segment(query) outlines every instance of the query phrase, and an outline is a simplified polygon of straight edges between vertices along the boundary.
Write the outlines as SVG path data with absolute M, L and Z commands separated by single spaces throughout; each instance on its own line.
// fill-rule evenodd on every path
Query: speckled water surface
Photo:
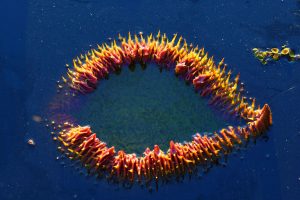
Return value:
M 253 55 L 251 49 L 255 47 L 262 48 L 277 47 L 286 44 L 296 52 L 300 53 L 300 0 L 225 1 L 221 0 L 208 1 L 192 0 L 111 1 L 85 0 L 5 0 L 1 2 L 0 15 L 2 22 L 0 37 L 1 129 L 0 152 L 0 199 L 168 199 L 177 199 L 266 200 L 297 200 L 300 196 L 300 125 L 300 94 L 299 85 L 300 63 L 282 60 L 263 66 Z M 260 104 L 268 103 L 272 110 L 274 124 L 268 132 L 268 139 L 259 139 L 245 150 L 235 153 L 229 157 L 226 167 L 215 167 L 205 175 L 188 177 L 184 181 L 160 185 L 159 191 L 150 193 L 147 188 L 142 188 L 137 185 L 129 189 L 87 176 L 82 168 L 63 158 L 44 123 L 39 121 L 52 114 L 53 99 L 57 98 L 56 83 L 66 72 L 65 64 L 71 63 L 73 58 L 120 34 L 137 33 L 141 31 L 145 34 L 155 33 L 160 30 L 170 36 L 175 33 L 183 36 L 190 43 L 203 47 L 218 61 L 224 57 L 233 74 L 239 73 L 247 91 L 247 96 L 254 96 Z M 107 143 L 130 152 L 143 152 L 146 147 L 157 143 L 166 149 L 170 139 L 183 142 L 197 132 L 213 131 L 233 123 L 239 123 L 207 105 L 207 100 L 194 93 L 193 89 L 167 71 L 159 72 L 156 65 L 150 64 L 144 72 L 138 66 L 135 72 L 124 69 L 120 75 L 112 75 L 108 80 L 101 82 L 97 91 L 89 95 L 82 96 L 79 101 L 73 102 L 64 117 L 88 125 Z

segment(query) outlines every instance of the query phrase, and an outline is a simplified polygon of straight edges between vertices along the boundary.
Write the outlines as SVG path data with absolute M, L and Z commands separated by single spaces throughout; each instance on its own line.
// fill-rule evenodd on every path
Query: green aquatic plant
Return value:
M 289 61 L 291 62 L 300 60 L 300 54 L 295 54 L 295 52 L 290 48 L 285 45 L 284 44 L 281 48 L 281 49 L 275 47 L 270 49 L 271 48 L 266 48 L 268 49 L 264 50 L 257 48 L 253 48 L 252 51 L 255 57 L 264 65 L 268 64 L 268 62 L 273 61 L 277 61 L 283 58 L 285 58 Z

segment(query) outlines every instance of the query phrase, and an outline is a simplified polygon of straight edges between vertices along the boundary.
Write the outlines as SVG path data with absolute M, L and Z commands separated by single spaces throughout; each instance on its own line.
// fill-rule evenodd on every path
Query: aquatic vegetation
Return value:
M 157 189 L 159 182 L 166 182 L 173 179 L 181 179 L 187 174 L 192 174 L 198 170 L 204 171 L 223 160 L 233 151 L 247 145 L 248 142 L 262 136 L 272 123 L 272 115 L 270 107 L 266 104 L 262 108 L 256 104 L 255 98 L 247 98 L 244 94 L 244 89 L 239 80 L 239 75 L 231 78 L 232 72 L 227 70 L 223 58 L 218 64 L 214 62 L 213 57 L 209 57 L 204 48 L 192 47 L 181 37 L 177 38 L 176 33 L 170 41 L 166 35 L 159 32 L 156 36 L 150 35 L 146 37 L 141 34 L 133 36 L 129 33 L 127 38 L 119 36 L 119 42 L 114 40 L 110 45 L 104 44 L 82 56 L 73 60 L 73 67 L 68 69 L 68 75 L 57 88 L 61 89 L 66 88 L 71 88 L 73 93 L 85 95 L 96 90 L 101 80 L 107 78 L 110 73 L 119 73 L 125 65 L 134 70 L 136 63 L 140 63 L 143 69 L 147 68 L 147 63 L 153 62 L 157 64 L 161 70 L 172 70 L 178 78 L 182 79 L 193 86 L 196 92 L 208 99 L 210 104 L 223 111 L 244 120 L 246 125 L 233 127 L 229 126 L 218 131 L 203 134 L 197 133 L 192 137 L 192 141 L 182 143 L 170 141 L 168 152 L 163 152 L 158 145 L 154 145 L 153 149 L 147 147 L 142 156 L 120 150 L 116 152 L 114 146 L 110 147 L 93 132 L 91 127 L 67 122 L 60 125 L 59 133 L 53 137 L 59 142 L 59 150 L 73 160 L 79 161 L 92 174 L 100 176 L 106 175 L 110 181 L 124 183 L 131 185 L 135 182 L 149 186 L 154 183 Z M 77 95 L 68 95 L 69 101 Z
M 281 49 L 277 48 L 273 48 L 265 50 L 262 50 L 258 48 L 253 48 L 252 50 L 255 57 L 264 65 L 265 65 L 270 61 L 277 61 L 283 58 L 285 58 L 289 61 L 295 61 L 300 60 L 300 54 L 295 54 L 293 50 L 290 48 L 284 45 Z

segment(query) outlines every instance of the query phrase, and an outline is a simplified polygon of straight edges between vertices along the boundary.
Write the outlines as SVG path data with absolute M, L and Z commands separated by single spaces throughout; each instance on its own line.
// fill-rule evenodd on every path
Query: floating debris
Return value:
M 38 123 L 40 123 L 42 121 L 42 117 L 41 117 L 37 115 L 33 115 L 32 118 L 32 120 Z
M 266 50 L 262 50 L 258 48 L 253 48 L 252 51 L 255 57 L 264 65 L 268 64 L 268 62 L 273 61 L 277 61 L 281 59 L 281 58 L 285 58 L 289 61 L 295 61 L 300 60 L 300 54 L 295 54 L 293 50 L 285 45 L 284 44 L 281 48 L 281 49 L 275 47 L 270 49 L 269 48 Z
M 37 144 L 35 142 L 32 138 L 27 140 L 27 144 L 31 146 L 35 146 Z

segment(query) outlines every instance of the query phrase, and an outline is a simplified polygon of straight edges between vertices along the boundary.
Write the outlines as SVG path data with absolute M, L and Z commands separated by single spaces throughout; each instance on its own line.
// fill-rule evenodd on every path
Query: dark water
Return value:
M 300 2 L 295 0 L 235 1 L 212 1 L 183 0 L 165 1 L 105 1 L 87 0 L 31 1 L 5 0 L 1 2 L 0 16 L 2 20 L 0 35 L 1 129 L 0 152 L 0 199 L 169 199 L 261 199 L 281 199 L 296 200 L 300 198 L 300 89 L 300 63 L 289 63 L 283 60 L 263 67 L 253 56 L 251 50 L 255 47 L 272 47 L 288 43 L 296 52 L 300 52 Z M 65 64 L 71 62 L 74 57 L 120 33 L 124 35 L 129 31 L 135 33 L 142 31 L 146 34 L 159 31 L 166 32 L 170 37 L 174 32 L 182 35 L 190 42 L 202 46 L 219 61 L 223 56 L 235 74 L 239 72 L 250 96 L 255 96 L 260 104 L 269 103 L 273 112 L 274 125 L 268 133 L 269 141 L 260 140 L 245 151 L 231 156 L 226 168 L 216 167 L 200 179 L 194 177 L 181 183 L 173 183 L 161 186 L 158 192 L 149 193 L 147 189 L 137 186 L 127 189 L 82 175 L 73 168 L 68 166 L 68 161 L 56 160 L 59 155 L 47 129 L 42 125 L 31 120 L 33 115 L 46 116 L 49 109 L 49 103 L 56 94 L 56 80 L 65 73 Z M 105 135 L 109 144 L 125 136 L 132 138 L 132 144 L 120 140 L 118 148 L 128 148 L 128 151 L 144 151 L 141 146 L 135 145 L 140 141 L 148 145 L 161 142 L 162 146 L 171 138 L 178 140 L 187 140 L 196 131 L 202 131 L 206 127 L 213 129 L 221 127 L 228 122 L 219 114 L 206 108 L 206 104 L 196 96 L 192 90 L 167 73 L 160 74 L 152 68 L 144 72 L 138 71 L 135 75 L 125 71 L 119 76 L 113 77 L 102 85 L 102 90 L 88 97 L 85 102 L 80 103 L 80 112 L 74 114 L 81 123 L 90 124 Z M 145 116 L 145 105 L 158 110 L 142 121 L 139 116 Z M 109 105 L 103 98 L 117 102 L 109 104 L 115 112 L 102 105 Z M 35 147 L 29 146 L 26 141 L 32 137 L 36 143 Z M 173 109 L 176 104 L 184 105 L 187 109 Z M 157 87 L 158 83 L 164 84 L 167 79 L 170 84 L 165 87 Z M 110 137 L 106 134 L 110 129 L 118 138 Z M 198 111 L 203 111 L 206 120 L 195 121 L 204 116 Z M 118 126 L 113 126 L 112 120 L 119 121 Z M 127 112 L 132 114 L 128 117 L 135 120 L 128 120 Z M 128 83 L 127 87 L 122 88 L 124 82 Z M 104 112 L 94 112 L 98 108 Z M 114 118 L 114 113 L 118 114 L 118 118 Z M 150 83 L 154 78 L 156 83 Z M 114 92 L 109 96 L 109 90 Z M 139 81 L 141 73 L 143 79 Z

